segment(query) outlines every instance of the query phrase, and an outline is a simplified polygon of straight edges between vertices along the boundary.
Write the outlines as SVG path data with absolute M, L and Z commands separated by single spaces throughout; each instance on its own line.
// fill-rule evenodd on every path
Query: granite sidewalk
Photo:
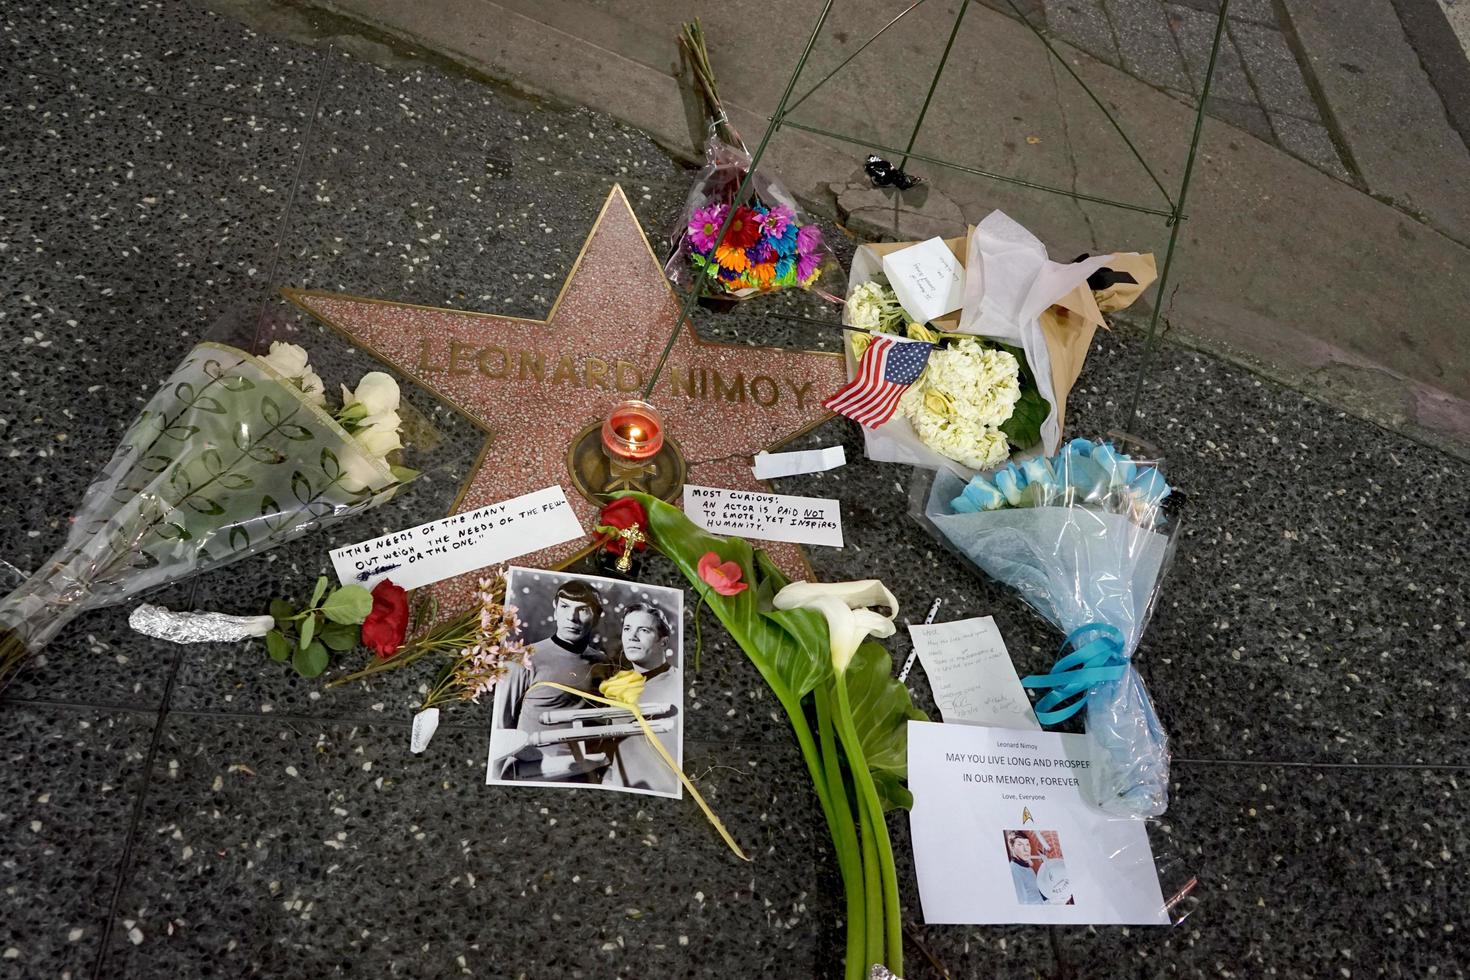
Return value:
M 407 722 L 419 677 L 326 691 L 283 670 L 254 645 L 166 647 L 129 632 L 120 608 L 79 618 L 1 701 L 0 978 L 349 977 L 832 977 L 840 955 L 839 903 L 821 820 L 776 703 L 740 652 L 714 629 L 687 694 L 689 771 L 756 861 L 737 867 L 688 804 L 482 786 L 485 727 L 473 710 L 451 714 L 426 756 L 408 754 Z M 59 546 L 86 484 L 151 389 L 202 335 L 249 339 L 262 322 L 287 321 L 354 373 L 379 366 L 283 303 L 280 286 L 330 289 L 489 312 L 544 316 L 610 187 L 620 182 L 651 235 L 675 217 L 689 174 L 648 136 L 594 111 L 552 107 L 437 67 L 281 39 L 184 3 L 80 3 L 8 4 L 0 18 L 0 160 L 0 333 L 8 353 L 0 395 L 4 562 L 31 571 Z M 1470 465 L 1210 355 L 1166 340 L 1146 385 L 1142 434 L 1168 448 L 1171 475 L 1191 500 L 1180 551 L 1140 657 L 1176 751 L 1174 805 L 1152 834 L 1166 876 L 1199 878 L 1189 917 L 1172 930 L 914 927 L 909 978 L 958 977 L 1467 976 L 1464 864 L 1470 854 L 1467 626 Z M 853 463 L 834 473 L 780 481 L 782 492 L 842 497 L 848 548 L 811 553 L 821 578 L 883 577 L 910 611 L 943 597 L 946 616 L 994 615 L 1022 672 L 1045 669 L 1059 639 L 1014 597 L 950 560 L 908 520 L 909 471 L 863 460 L 856 429 L 836 420 L 806 437 L 805 446 L 844 444 Z M 444 433 L 416 490 L 372 514 L 153 597 L 165 605 L 257 612 L 272 595 L 301 593 L 327 565 L 327 548 L 444 514 L 480 442 L 468 423 L 419 390 L 406 397 Z M 1139 365 L 1139 342 L 1123 330 L 1101 337 L 1069 406 L 1074 432 L 1117 425 Z M 709 338 L 817 347 L 832 337 L 763 313 L 811 309 L 795 296 L 698 321 Z M 892 818 L 908 908 L 918 919 L 903 817 Z M 926 682 L 915 673 L 915 700 L 932 708 Z

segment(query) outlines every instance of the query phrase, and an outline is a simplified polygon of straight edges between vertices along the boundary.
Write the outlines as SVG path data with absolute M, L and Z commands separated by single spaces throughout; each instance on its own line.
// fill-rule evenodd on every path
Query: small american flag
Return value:
M 904 392 L 919 378 L 927 364 L 933 345 L 923 341 L 911 341 L 880 335 L 874 337 L 858 364 L 856 375 L 850 382 L 824 402 L 824 407 L 850 418 L 869 428 L 875 428 L 885 423 L 892 417 Z

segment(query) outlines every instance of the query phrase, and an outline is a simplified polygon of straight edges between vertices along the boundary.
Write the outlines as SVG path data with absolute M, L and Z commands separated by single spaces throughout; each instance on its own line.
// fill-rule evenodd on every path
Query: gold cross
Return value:
M 632 551 L 635 545 L 647 542 L 649 539 L 636 524 L 627 528 L 619 529 L 614 536 L 623 542 L 623 550 L 615 566 L 617 571 L 626 573 L 632 569 Z

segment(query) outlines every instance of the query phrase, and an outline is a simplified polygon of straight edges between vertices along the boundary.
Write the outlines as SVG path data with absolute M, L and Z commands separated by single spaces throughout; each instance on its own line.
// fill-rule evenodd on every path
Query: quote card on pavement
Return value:
M 560 485 L 555 485 L 528 494 L 331 551 L 330 556 L 341 583 L 362 585 L 370 589 L 387 577 L 404 589 L 413 589 L 518 557 L 584 535 L 582 528 Z
M 988 616 L 931 625 L 909 625 L 910 634 L 944 722 L 1012 728 L 1040 728 L 1028 697 L 1022 687 L 1001 635 L 992 618 Z
M 684 514 L 696 525 L 715 534 L 734 535 L 760 540 L 843 547 L 839 501 L 834 499 L 793 496 L 684 485 Z

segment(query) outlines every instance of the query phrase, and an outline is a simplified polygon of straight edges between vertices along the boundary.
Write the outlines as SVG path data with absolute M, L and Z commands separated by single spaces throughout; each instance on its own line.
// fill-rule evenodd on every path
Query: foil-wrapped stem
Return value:
M 236 616 L 213 612 L 177 612 L 149 604 L 142 604 L 133 610 L 129 618 L 130 627 L 141 634 L 181 644 L 208 642 L 229 642 L 264 636 L 274 625 L 274 618 L 268 615 L 254 616 Z

